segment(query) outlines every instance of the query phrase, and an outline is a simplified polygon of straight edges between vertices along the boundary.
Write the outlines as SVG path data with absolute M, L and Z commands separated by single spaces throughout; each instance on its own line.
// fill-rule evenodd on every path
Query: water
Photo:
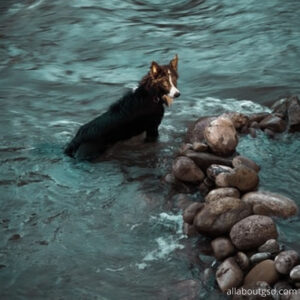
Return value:
M 180 212 L 170 206 L 170 191 L 160 178 L 169 170 L 172 158 L 184 135 L 186 125 L 197 117 L 232 110 L 247 112 L 269 110 L 264 105 L 277 98 L 291 94 L 300 94 L 299 76 L 300 44 L 300 20 L 296 12 L 300 9 L 299 1 L 189 1 L 170 0 L 164 1 L 99 1 L 93 0 L 61 1 L 30 0 L 24 1 L 2 1 L 0 5 L 0 48 L 1 146 L 0 150 L 1 170 L 0 184 L 1 188 L 0 299 L 153 299 L 178 299 L 188 293 L 182 286 L 184 280 L 202 278 L 202 270 L 213 261 L 201 253 L 200 264 L 194 262 L 198 244 L 182 236 Z M 154 145 L 144 144 L 137 140 L 114 147 L 99 164 L 78 163 L 62 154 L 63 147 L 79 126 L 105 111 L 106 107 L 128 89 L 133 87 L 147 71 L 153 59 L 161 63 L 168 62 L 176 52 L 179 56 L 179 88 L 182 95 L 167 112 L 160 129 L 160 142 Z M 240 141 L 239 151 L 261 164 L 261 188 L 285 194 L 300 203 L 300 191 L 298 185 L 300 180 L 299 135 L 283 136 L 271 141 L 262 134 L 256 139 L 246 137 Z M 285 221 L 278 221 L 281 241 L 299 251 L 299 217 Z M 222 297 L 212 282 L 207 284 L 200 280 L 199 298 L 215 299 Z M 19 234 L 21 239 L 9 240 L 14 234 Z

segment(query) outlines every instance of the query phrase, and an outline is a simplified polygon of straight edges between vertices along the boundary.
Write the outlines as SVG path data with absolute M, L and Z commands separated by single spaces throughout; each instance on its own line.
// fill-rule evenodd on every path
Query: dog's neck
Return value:
M 153 85 L 153 82 L 151 77 L 148 73 L 147 75 L 143 77 L 138 86 L 134 91 L 135 94 L 144 98 L 146 98 L 153 101 L 155 103 L 159 104 L 163 104 L 162 96 L 160 91 Z

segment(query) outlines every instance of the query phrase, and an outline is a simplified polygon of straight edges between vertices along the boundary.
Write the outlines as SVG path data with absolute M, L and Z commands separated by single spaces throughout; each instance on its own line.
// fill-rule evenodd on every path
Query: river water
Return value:
M 184 136 L 186 125 L 199 117 L 231 110 L 243 112 L 269 111 L 267 105 L 273 100 L 291 94 L 300 94 L 300 35 L 299 0 L 267 1 L 167 0 L 163 2 L 156 0 L 99 1 L 95 0 L 37 0 L 0 2 L 0 104 L 1 159 L 0 272 L 0 299 L 182 299 L 196 292 L 198 299 L 222 299 L 213 281 L 203 282 L 203 270 L 212 263 L 213 259 L 197 250 L 203 243 L 183 237 L 180 211 L 173 207 L 169 188 L 161 179 L 169 170 L 175 152 Z M 105 111 L 107 107 L 129 88 L 133 88 L 148 69 L 152 60 L 167 64 L 176 52 L 179 56 L 179 87 L 181 96 L 167 112 L 160 128 L 160 141 L 155 144 L 144 144 L 137 140 L 118 145 L 108 152 L 100 164 L 79 163 L 63 155 L 62 150 L 79 126 Z M 238 151 L 261 164 L 260 188 L 290 196 L 300 205 L 300 177 L 299 134 L 283 135 L 271 140 L 261 133 L 257 138 L 245 137 L 240 140 Z M 297 217 L 290 220 L 277 221 L 281 242 L 300 251 L 300 223 Z M 199 280 L 200 287 L 194 291 L 183 288 L 188 279 Z

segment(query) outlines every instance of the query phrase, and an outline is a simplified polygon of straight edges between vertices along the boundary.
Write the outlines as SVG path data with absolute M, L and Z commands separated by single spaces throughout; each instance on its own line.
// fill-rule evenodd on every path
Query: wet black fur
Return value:
M 161 98 L 165 91 L 158 86 L 153 85 L 151 80 L 150 75 L 146 75 L 137 89 L 126 94 L 118 101 L 110 106 L 108 111 L 86 124 L 80 127 L 76 135 L 67 146 L 64 152 L 70 156 L 82 160 L 92 160 L 96 158 L 102 153 L 111 145 L 118 141 L 127 139 L 140 134 L 146 130 L 146 141 L 154 141 L 158 136 L 158 129 L 164 114 L 163 100 Z

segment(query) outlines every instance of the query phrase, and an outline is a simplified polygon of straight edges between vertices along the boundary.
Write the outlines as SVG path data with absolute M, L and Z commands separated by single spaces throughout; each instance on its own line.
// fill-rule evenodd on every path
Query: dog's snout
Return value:
M 181 95 L 179 91 L 178 91 L 174 94 L 174 98 L 175 96 L 176 98 L 180 96 Z

